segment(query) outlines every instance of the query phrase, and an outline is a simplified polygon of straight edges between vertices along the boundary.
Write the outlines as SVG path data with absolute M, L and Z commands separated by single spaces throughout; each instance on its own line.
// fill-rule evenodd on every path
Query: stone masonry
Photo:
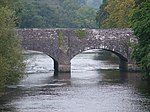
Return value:
M 115 54 L 120 58 L 120 63 L 119 67 L 121 71 L 126 71 L 128 66 L 127 66 L 131 61 L 130 54 L 131 56 L 131 49 L 129 45 L 129 43 L 135 43 L 138 41 L 134 38 L 133 31 L 130 29 L 82 29 L 62 28 L 41 29 L 32 28 L 34 29 L 17 29 L 17 33 L 21 39 L 22 43 L 22 47 L 26 50 L 30 50 L 39 51 L 44 53 L 51 57 L 54 61 L 54 70 L 57 72 L 70 72 L 71 70 L 71 59 L 77 55 L 78 54 L 86 50 L 93 49 L 98 49 L 107 50 L 114 53 Z

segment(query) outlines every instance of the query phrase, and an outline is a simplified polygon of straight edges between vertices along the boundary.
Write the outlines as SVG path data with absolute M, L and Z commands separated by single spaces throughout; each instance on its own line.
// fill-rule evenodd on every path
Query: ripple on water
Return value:
M 97 60 L 92 59 L 96 55 L 91 53 L 90 54 L 86 53 L 87 54 L 81 54 L 77 56 L 71 61 L 72 67 L 71 80 L 70 78 L 70 74 L 65 74 L 58 76 L 53 76 L 53 62 L 49 57 L 42 54 L 35 54 L 27 57 L 27 61 L 28 65 L 27 66 L 27 75 L 18 85 L 14 86 L 10 86 L 8 87 L 15 90 L 9 95 L 3 96 L 0 100 L 0 110 L 3 112 L 150 112 L 150 89 L 147 83 L 143 83 L 137 80 L 136 77 L 137 74 L 132 73 L 122 74 L 116 70 L 101 70 L 101 68 L 108 69 L 117 68 L 118 64 L 105 61 Z

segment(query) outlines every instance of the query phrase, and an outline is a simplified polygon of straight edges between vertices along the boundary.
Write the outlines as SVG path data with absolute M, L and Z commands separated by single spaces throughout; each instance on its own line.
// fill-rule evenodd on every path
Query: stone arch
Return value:
M 119 52 L 109 49 L 96 47 L 92 47 L 94 48 L 87 48 L 81 49 L 75 52 L 71 55 L 71 59 L 75 57 L 77 55 L 83 52 L 84 51 L 95 49 L 99 49 L 109 51 L 113 53 L 118 56 L 121 60 L 128 61 L 127 57 L 126 57 Z
M 120 59 L 121 60 L 120 69 L 124 70 L 128 60 L 130 61 L 130 57 L 131 51 L 129 47 L 128 42 L 136 43 L 133 41 L 136 40 L 132 37 L 134 37 L 133 32 L 131 29 L 85 29 L 79 29 L 79 31 L 84 31 L 85 33 L 83 39 L 78 31 L 77 33 L 78 29 L 65 28 L 59 28 L 43 29 L 33 28 L 31 29 L 17 29 L 16 32 L 17 34 L 20 38 L 22 43 L 21 44 L 24 49 L 34 50 L 42 52 L 46 54 L 51 57 L 54 61 L 54 68 L 56 71 L 63 72 L 70 72 L 70 60 L 75 56 L 81 52 L 85 50 L 92 49 L 103 49 L 112 52 L 117 55 Z
M 115 54 L 120 60 L 118 61 L 120 61 L 119 64 L 119 70 L 122 71 L 127 71 L 128 67 L 127 68 L 128 59 L 120 53 L 116 51 L 109 49 L 103 48 L 99 47 L 101 48 L 97 47 L 93 47 L 91 48 L 87 48 L 81 49 L 74 53 L 71 57 L 72 60 L 76 55 L 77 55 L 83 52 L 84 51 L 95 49 L 99 49 L 109 51 Z
M 109 51 L 116 55 L 120 60 L 124 60 L 124 61 L 128 62 L 128 59 L 121 54 L 117 52 L 110 50 L 106 49 L 102 49 L 102 50 Z
M 55 30 L 56 29 L 41 29 L 33 28 L 31 29 L 17 29 L 17 34 L 20 38 L 22 47 L 24 50 L 30 50 L 42 52 L 52 58 L 54 62 L 54 70 L 56 70 L 57 72 L 58 67 L 57 69 L 59 57 L 58 56 L 59 49 L 58 42 L 57 34 Z
M 58 60 L 51 55 L 47 52 L 44 52 L 40 50 L 30 49 L 25 49 L 23 50 L 28 50 L 42 53 L 48 56 L 49 57 L 53 60 L 53 64 L 54 72 L 58 72 Z

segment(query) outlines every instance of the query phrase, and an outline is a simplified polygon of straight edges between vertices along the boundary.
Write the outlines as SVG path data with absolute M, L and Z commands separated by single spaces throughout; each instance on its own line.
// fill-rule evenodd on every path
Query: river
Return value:
M 118 67 L 118 63 L 111 60 L 99 60 L 97 50 L 94 51 L 89 51 L 78 55 L 72 59 L 71 63 L 72 63 L 71 67 L 72 71 L 71 74 L 63 73 L 65 74 L 54 75 L 53 67 L 53 63 L 52 59 L 45 55 L 40 53 L 36 54 L 37 53 L 26 54 L 26 61 L 27 65 L 26 70 L 26 77 L 23 78 L 18 85 L 14 85 L 8 86 L 7 90 L 10 93 L 0 97 L 0 112 L 150 112 L 150 88 L 149 83 L 145 81 L 141 81 L 141 73 L 127 73 L 119 72 Z

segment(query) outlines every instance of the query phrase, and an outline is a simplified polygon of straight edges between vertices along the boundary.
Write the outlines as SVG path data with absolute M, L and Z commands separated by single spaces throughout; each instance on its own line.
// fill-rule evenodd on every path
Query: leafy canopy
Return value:
M 132 10 L 135 6 L 135 1 L 133 0 L 105 0 L 104 3 L 105 4 L 101 6 L 100 9 L 97 14 L 97 23 L 99 23 L 100 27 L 109 28 L 126 28 L 130 27 L 130 23 L 129 18 Z
M 22 74 L 24 69 L 23 64 L 23 59 L 21 49 L 18 38 L 17 38 L 14 30 L 15 26 L 15 19 L 16 21 L 15 13 L 6 6 L 4 5 L 6 7 L 2 7 L 2 4 L 0 7 L 0 88 L 5 86 L 7 84 L 13 84 L 19 81 L 19 79 L 23 76 Z
M 143 71 L 145 71 L 149 79 L 150 77 L 150 2 L 149 2 L 146 0 L 145 1 L 140 3 L 138 7 L 135 9 L 131 18 L 131 21 L 134 32 L 136 36 L 139 41 L 139 43 L 138 44 L 134 46 L 133 57 L 136 61 L 139 66 L 140 66 Z
M 18 26 L 18 27 L 25 28 L 34 28 L 32 27 L 41 28 L 62 27 L 66 27 L 75 28 L 75 27 L 82 28 L 82 27 L 93 28 L 97 27 L 96 24 L 95 18 L 96 14 L 96 9 L 92 7 L 85 5 L 87 4 L 87 0 L 46 0 L 22 0 L 22 7 L 20 12 L 18 13 L 17 14 L 20 20 Z

